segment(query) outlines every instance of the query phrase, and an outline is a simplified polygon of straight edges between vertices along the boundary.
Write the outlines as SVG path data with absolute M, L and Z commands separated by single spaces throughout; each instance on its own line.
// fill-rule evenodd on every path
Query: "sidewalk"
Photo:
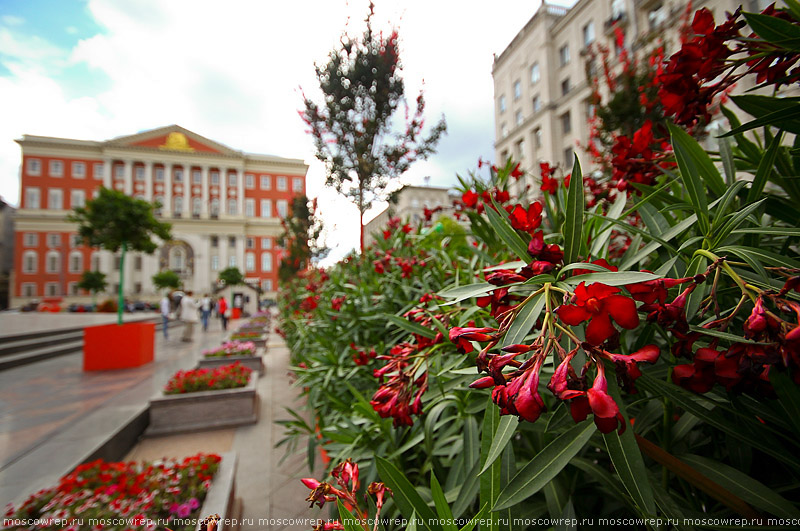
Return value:
M 202 349 L 218 345 L 226 335 L 215 320 L 206 334 L 196 328 L 194 343 L 180 343 L 180 330 L 173 330 L 168 341 L 157 335 L 154 363 L 131 370 L 82 373 L 80 354 L 68 355 L 0 372 L 0 500 L 17 504 L 37 490 L 54 484 L 125 419 L 140 414 L 150 397 L 159 391 L 175 371 L 193 367 Z M 282 427 L 273 424 L 274 420 L 288 417 L 283 407 L 294 407 L 295 394 L 288 383 L 288 351 L 281 340 L 273 334 L 265 360 L 265 375 L 259 380 L 260 420 L 254 426 L 143 440 L 128 455 L 134 459 L 152 459 L 166 456 L 180 457 L 201 451 L 222 452 L 232 449 L 238 453 L 237 495 L 244 503 L 243 517 L 255 523 L 241 528 L 270 530 L 311 529 L 307 519 L 299 525 L 288 525 L 287 518 L 320 518 L 320 511 L 308 509 L 305 499 L 309 492 L 298 480 L 306 475 L 303 449 L 279 465 L 285 449 L 274 449 L 275 443 L 282 438 Z M 236 328 L 236 322 L 229 324 L 229 330 Z

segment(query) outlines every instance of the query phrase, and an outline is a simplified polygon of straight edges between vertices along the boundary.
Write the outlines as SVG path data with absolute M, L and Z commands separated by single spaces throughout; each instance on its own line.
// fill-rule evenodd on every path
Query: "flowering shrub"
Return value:
M 235 332 L 230 336 L 230 340 L 233 341 L 252 339 L 257 339 L 261 338 L 264 334 L 263 329 L 262 331 L 260 326 L 258 330 L 250 330 L 241 328 Z
M 18 507 L 7 506 L 5 529 L 35 529 L 26 525 L 14 525 L 14 520 L 22 521 L 31 520 L 52 521 L 51 526 L 46 523 L 34 528 L 54 531 L 86 529 L 124 529 L 133 527 L 154 531 L 158 522 L 172 522 L 176 519 L 196 519 L 213 477 L 222 459 L 217 455 L 198 454 L 179 461 L 171 459 L 149 463 L 110 463 L 99 460 L 78 466 L 73 472 L 61 478 L 58 485 L 35 493 Z M 135 526 L 116 525 L 90 527 L 89 519 L 110 521 L 130 520 L 138 522 Z M 171 529 L 188 531 L 194 529 L 194 525 L 178 526 L 171 524 Z
M 286 423 L 289 443 L 308 436 L 312 451 L 319 438 L 336 461 L 353 457 L 367 477 L 380 479 L 396 494 L 384 513 L 439 517 L 450 499 L 453 518 L 487 511 L 488 527 L 506 529 L 515 516 L 561 518 L 565 515 L 598 518 L 698 518 L 713 527 L 712 518 L 741 516 L 760 526 L 770 517 L 800 518 L 800 426 L 795 406 L 800 402 L 800 226 L 797 143 L 786 146 L 783 132 L 800 133 L 797 99 L 747 94 L 730 100 L 754 119 L 743 125 L 731 110 L 721 107 L 733 130 L 718 138 L 719 152 L 707 152 L 687 131 L 706 121 L 709 99 L 692 106 L 694 118 L 673 114 L 670 99 L 662 95 L 665 148 L 638 128 L 623 143 L 652 151 L 647 178 L 620 174 L 615 193 L 584 177 L 577 162 L 568 175 L 543 163 L 538 199 L 511 196 L 508 183 L 522 176 L 517 164 L 489 168 L 488 179 L 474 174 L 461 180 L 454 213 L 466 229 L 443 217 L 414 227 L 394 219 L 372 248 L 325 271 L 311 270 L 281 292 L 281 329 L 292 351 L 298 387 L 304 390 L 316 425 L 297 419 Z M 796 82 L 800 52 L 800 4 L 790 1 L 785 9 L 768 8 L 763 14 L 735 13 L 717 27 L 706 9 L 694 15 L 685 45 L 657 69 L 658 80 L 647 90 L 668 90 L 679 81 L 719 95 L 727 82 L 712 75 L 753 76 L 770 88 Z M 428 474 L 443 479 L 439 497 Z M 742 18 L 756 33 L 742 37 Z M 429 483 L 436 514 L 426 501 Z
M 164 390 L 164 394 L 178 394 L 236 388 L 247 386 L 252 369 L 235 362 L 235 363 L 212 369 L 199 369 L 184 371 L 178 371 L 169 381 Z
M 256 347 L 253 342 L 229 341 L 224 343 L 219 347 L 203 350 L 203 356 L 208 357 L 219 357 L 242 356 L 254 356 L 256 353 Z

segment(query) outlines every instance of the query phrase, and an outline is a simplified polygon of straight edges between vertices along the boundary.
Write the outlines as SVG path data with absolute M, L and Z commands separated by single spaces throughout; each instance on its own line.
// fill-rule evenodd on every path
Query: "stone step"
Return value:
M 80 340 L 76 340 L 64 342 L 57 344 L 6 355 L 0 358 L 0 370 L 8 369 L 58 356 L 75 353 L 76 352 L 82 352 L 83 346 L 82 336 Z
M 60 344 L 73 341 L 82 341 L 83 337 L 83 329 L 78 329 L 74 330 L 49 332 L 50 334 L 32 338 L 28 337 L 21 339 L 14 339 L 10 341 L 4 341 L 0 346 L 0 360 L 8 355 L 25 351 L 29 351 L 43 347 Z

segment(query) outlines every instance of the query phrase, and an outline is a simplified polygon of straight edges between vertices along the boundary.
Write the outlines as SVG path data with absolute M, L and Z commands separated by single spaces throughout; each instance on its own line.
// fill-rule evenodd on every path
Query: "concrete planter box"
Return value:
M 218 514 L 222 520 L 217 527 L 217 531 L 230 531 L 232 527 L 230 522 L 238 520 L 240 515 L 234 513 L 236 507 L 235 498 L 235 473 L 237 456 L 235 452 L 223 453 L 218 470 L 214 477 L 199 514 L 196 530 L 201 531 L 201 524 L 203 519 L 211 515 Z
M 258 419 L 258 398 L 256 389 L 258 373 L 252 372 L 247 386 L 241 388 L 207 391 L 170 395 L 161 394 L 150 399 L 150 424 L 144 435 L 152 436 L 231 427 L 256 423 Z
M 257 347 L 255 355 L 251 356 L 205 357 L 199 359 L 198 364 L 198 368 L 204 368 L 213 369 L 238 362 L 243 366 L 247 367 L 261 375 L 264 371 L 264 365 L 262 355 L 263 349 Z

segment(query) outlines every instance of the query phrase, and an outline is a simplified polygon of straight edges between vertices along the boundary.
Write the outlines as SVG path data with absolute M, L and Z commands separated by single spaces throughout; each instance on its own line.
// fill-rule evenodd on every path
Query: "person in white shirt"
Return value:
M 198 314 L 197 316 L 198 304 L 192 297 L 192 291 L 187 291 L 181 301 L 181 319 L 184 323 L 184 332 L 181 341 L 188 342 L 192 341 L 194 324 L 198 321 Z
M 204 294 L 204 295 L 200 302 L 201 317 L 203 329 L 204 333 L 208 329 L 209 319 L 211 313 L 212 307 L 212 303 L 211 299 L 208 294 Z
M 160 311 L 162 318 L 163 331 L 164 339 L 168 339 L 168 326 L 170 310 L 170 302 L 169 297 L 165 294 L 160 303 Z

